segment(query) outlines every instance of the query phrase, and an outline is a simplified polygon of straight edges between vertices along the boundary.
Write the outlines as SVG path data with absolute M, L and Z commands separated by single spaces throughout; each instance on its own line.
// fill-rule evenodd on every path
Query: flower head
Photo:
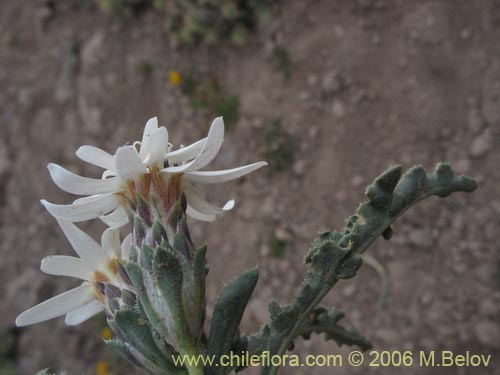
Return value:
M 42 200 L 43 204 L 53 216 L 60 219 L 76 222 L 100 217 L 110 227 L 119 227 L 125 225 L 128 221 L 125 202 L 130 201 L 134 202 L 136 191 L 147 195 L 146 188 L 155 183 L 159 198 L 167 205 L 184 193 L 187 199 L 187 214 L 196 219 L 213 222 L 217 214 L 232 209 L 235 201 L 230 200 L 221 208 L 214 206 L 205 200 L 192 183 L 219 183 L 236 179 L 266 165 L 264 161 L 228 170 L 212 171 L 200 171 L 214 159 L 222 146 L 224 135 L 224 124 L 221 117 L 216 118 L 211 126 L 207 137 L 188 146 L 172 150 L 166 127 L 158 127 L 158 121 L 156 117 L 149 120 L 146 124 L 141 142 L 136 142 L 132 145 L 122 146 L 112 155 L 94 146 L 81 146 L 75 154 L 82 160 L 105 169 L 101 179 L 95 179 L 79 176 L 55 164 L 49 164 L 48 168 L 53 181 L 62 189 L 70 193 L 87 196 L 76 200 L 70 205 L 58 205 Z
M 83 283 L 79 286 L 56 296 L 33 307 L 19 315 L 16 320 L 16 326 L 26 326 L 66 315 L 65 321 L 66 325 L 77 325 L 115 304 L 118 308 L 122 303 L 121 294 L 123 290 L 132 290 L 127 278 L 121 270 L 120 261 L 129 259 L 130 236 L 126 238 L 121 245 L 118 230 L 109 228 L 103 233 L 100 245 L 72 223 L 59 221 L 60 226 L 79 257 L 58 255 L 45 257 L 41 263 L 41 270 L 48 274 L 74 277 L 83 280 Z
M 173 86 L 177 87 L 181 85 L 182 81 L 182 77 L 179 71 L 177 70 L 171 70 L 170 72 L 169 70 L 168 77 L 169 83 Z

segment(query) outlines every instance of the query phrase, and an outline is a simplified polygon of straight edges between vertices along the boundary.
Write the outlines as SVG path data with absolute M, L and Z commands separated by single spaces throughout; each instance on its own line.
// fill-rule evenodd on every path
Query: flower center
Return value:
M 151 204 L 155 205 L 159 212 L 168 214 L 169 210 L 181 196 L 182 192 L 182 181 L 183 173 L 178 173 L 174 174 L 160 173 L 159 169 L 153 166 L 149 168 L 149 172 L 142 175 L 137 179 L 125 181 L 122 186 L 122 190 L 118 195 L 120 199 L 120 203 L 124 207 L 126 211 L 143 211 L 145 204 L 149 209 Z
M 104 271 L 98 270 L 93 273 L 92 277 L 92 281 L 95 297 L 104 303 L 106 293 L 106 286 L 108 286 L 119 290 L 117 285 L 121 284 L 118 279 L 119 271 L 117 265 L 118 260 L 116 258 L 112 258 L 107 264 Z

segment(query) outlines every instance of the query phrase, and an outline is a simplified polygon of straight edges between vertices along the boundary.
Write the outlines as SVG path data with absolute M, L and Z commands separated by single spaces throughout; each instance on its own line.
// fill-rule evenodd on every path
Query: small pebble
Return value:
M 493 147 L 493 141 L 490 131 L 486 130 L 474 139 L 470 147 L 469 153 L 473 157 L 477 158 L 485 156 Z

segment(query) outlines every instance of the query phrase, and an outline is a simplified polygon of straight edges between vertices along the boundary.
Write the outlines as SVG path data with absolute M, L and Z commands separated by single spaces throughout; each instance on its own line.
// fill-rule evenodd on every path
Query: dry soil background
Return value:
M 112 151 L 126 140 L 139 139 L 145 119 L 157 114 L 176 144 L 200 139 L 210 126 L 208 116 L 192 111 L 186 99 L 166 83 L 168 69 L 188 70 L 191 66 L 217 75 L 225 88 L 240 95 L 240 122 L 226 137 L 222 152 L 211 167 L 218 169 L 260 160 L 264 151 L 263 124 L 281 117 L 286 131 L 298 141 L 296 160 L 285 173 L 270 176 L 261 171 L 246 179 L 207 193 L 216 202 L 233 195 L 237 200 L 236 209 L 211 225 L 192 223 L 195 239 L 209 245 L 208 297 L 211 307 L 221 286 L 241 271 L 258 263 L 262 274 L 243 322 L 248 333 L 267 321 L 267 305 L 273 298 L 282 304 L 293 298 L 305 269 L 302 260 L 310 240 L 322 229 L 339 227 L 362 199 L 365 185 L 394 162 L 409 167 L 417 163 L 431 169 L 436 161 L 447 160 L 460 172 L 474 176 L 481 184 L 475 194 L 456 194 L 446 199 L 433 198 L 413 209 L 394 226 L 395 234 L 390 242 L 380 239 L 370 251 L 386 267 L 391 281 L 389 298 L 381 313 L 374 308 L 380 287 L 376 273 L 365 265 L 355 279 L 343 282 L 325 301 L 342 308 L 351 322 L 381 350 L 469 350 L 494 356 L 488 369 L 445 369 L 433 368 L 389 369 L 345 368 L 283 369 L 282 374 L 498 374 L 500 370 L 500 199 L 499 194 L 500 172 L 500 2 L 491 0 L 311 0 L 281 1 L 271 22 L 242 49 L 224 45 L 179 51 L 171 47 L 162 28 L 163 17 L 151 11 L 125 23 L 98 12 L 91 2 L 56 1 L 55 12 L 47 19 L 44 2 L 5 0 L 0 3 L 0 221 L 0 325 L 11 325 L 16 315 L 28 307 L 75 284 L 75 280 L 45 276 L 38 269 L 41 257 L 51 254 L 70 254 L 72 250 L 54 221 L 39 205 L 39 198 L 62 203 L 70 200 L 51 183 L 45 165 L 55 161 L 78 173 L 95 176 L 97 171 L 77 161 L 74 152 L 80 144 L 93 144 Z M 61 318 L 21 331 L 16 365 L 21 374 L 31 374 L 42 367 L 92 374 L 102 349 L 97 320 L 75 328 L 65 327 Z M 294 64 L 291 79 L 285 80 L 269 62 L 268 55 L 273 42 L 287 47 Z M 269 258 L 266 244 L 271 232 L 294 242 L 283 259 Z M 337 353 L 337 345 L 317 339 L 297 343 L 296 353 Z M 137 71 L 137 64 L 146 59 L 153 63 L 153 76 L 145 81 Z M 103 228 L 95 224 L 82 226 L 96 235 Z

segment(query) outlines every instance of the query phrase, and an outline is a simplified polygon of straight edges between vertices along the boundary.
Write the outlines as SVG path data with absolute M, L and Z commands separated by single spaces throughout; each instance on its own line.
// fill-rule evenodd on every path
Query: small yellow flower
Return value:
M 101 332 L 102 336 L 105 340 L 108 340 L 112 338 L 113 337 L 113 333 L 111 329 L 108 327 L 104 327 Z
M 168 77 L 169 83 L 174 86 L 177 87 L 181 84 L 182 80 L 182 77 L 179 71 L 175 70 L 171 70 L 170 72 L 169 70 Z
M 108 363 L 105 361 L 101 360 L 97 362 L 96 367 L 96 375 L 111 375 L 109 371 L 108 370 Z

